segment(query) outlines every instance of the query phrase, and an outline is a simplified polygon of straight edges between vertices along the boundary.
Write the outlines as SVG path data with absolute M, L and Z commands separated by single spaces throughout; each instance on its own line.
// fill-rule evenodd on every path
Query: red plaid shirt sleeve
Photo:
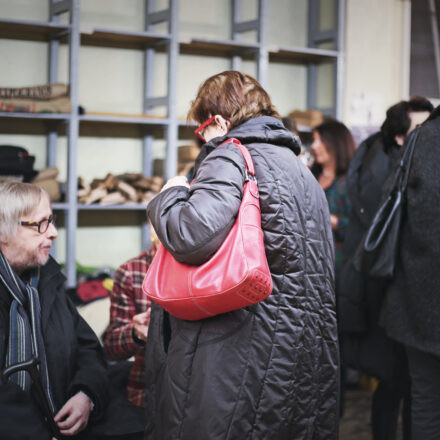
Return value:
M 135 342 L 133 338 L 133 324 L 132 320 L 135 315 L 144 312 L 151 306 L 149 301 L 144 295 L 142 291 L 142 282 L 151 261 L 150 254 L 144 253 L 122 265 L 115 273 L 113 290 L 111 296 L 110 323 L 104 338 L 104 345 L 109 356 L 115 359 L 126 359 L 143 350 L 143 347 Z

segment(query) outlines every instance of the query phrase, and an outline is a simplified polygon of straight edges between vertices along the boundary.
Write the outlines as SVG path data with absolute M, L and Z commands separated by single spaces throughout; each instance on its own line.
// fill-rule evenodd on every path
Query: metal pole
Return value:
M 145 50 L 144 57 L 144 97 L 143 110 L 145 114 L 151 114 L 153 109 L 147 104 L 147 100 L 153 96 L 154 82 L 154 72 L 155 50 L 154 48 L 149 48 Z M 147 176 L 152 176 L 152 163 L 153 143 L 154 137 L 148 134 L 143 136 L 142 165 L 142 173 Z M 150 27 L 148 17 L 150 13 L 154 12 L 155 8 L 155 0 L 145 0 L 145 10 L 146 14 L 145 19 L 145 30 L 149 31 Z
M 145 114 L 152 114 L 152 107 L 147 104 L 147 100 L 152 97 L 154 85 L 154 72 L 155 50 L 154 48 L 149 48 L 145 50 L 144 57 L 144 98 L 143 109 Z M 153 155 L 153 147 L 154 137 L 149 134 L 143 136 L 142 145 L 142 173 L 147 176 L 151 176 L 153 173 L 152 167 Z M 150 233 L 149 226 L 144 217 L 141 227 L 141 242 L 142 250 L 147 250 L 150 246 Z M 155 11 L 155 0 L 145 0 L 145 30 L 149 31 L 151 26 L 150 26 L 148 18 L 149 14 Z
M 51 39 L 49 43 L 49 64 L 48 68 L 49 76 L 49 83 L 52 84 L 58 82 L 58 73 L 59 53 L 59 49 L 60 43 L 58 39 Z M 56 166 L 57 146 L 58 135 L 57 131 L 51 129 L 48 134 L 47 141 L 47 158 L 46 162 L 47 166 L 52 167 Z M 53 10 L 53 4 L 54 0 L 51 0 L 50 16 L 49 19 L 52 22 L 59 22 L 59 15 L 55 14 Z
M 335 101 L 336 99 L 335 106 L 336 118 L 342 121 L 344 116 L 344 93 L 345 77 L 344 79 L 345 71 L 345 44 L 346 22 L 346 0 L 337 0 L 337 7 L 337 48 L 338 52 L 335 73 L 336 76 L 335 80 L 336 94 Z
M 176 94 L 177 96 L 177 73 L 179 49 L 178 40 L 178 0 L 169 0 L 170 15 L 169 28 L 170 39 L 168 45 L 168 121 L 166 138 L 167 144 L 166 148 L 167 152 L 165 166 L 165 178 L 167 179 L 177 174 L 177 146 L 178 132 L 177 109 Z
M 257 66 L 257 72 L 258 80 L 264 88 L 267 84 L 268 71 L 269 65 L 269 56 L 267 48 L 267 24 L 268 20 L 267 13 L 267 0 L 259 0 L 258 5 L 258 40 L 259 46 Z
M 317 105 L 317 64 L 312 62 L 308 64 L 307 69 L 307 109 L 316 109 Z M 315 47 L 315 36 L 317 27 L 318 15 L 318 11 L 319 5 L 317 0 L 309 0 L 308 5 L 308 47 Z
M 410 88 L 410 76 L 411 54 L 411 0 L 403 0 L 403 15 L 402 24 L 403 28 L 402 35 L 403 44 L 402 45 L 402 73 L 403 71 L 402 80 L 401 93 L 402 99 L 406 100 L 409 98 Z
M 240 38 L 240 34 L 235 30 L 235 24 L 240 20 L 241 12 L 241 0 L 231 0 L 231 11 L 232 15 L 231 32 L 232 40 L 237 42 Z M 233 70 L 240 71 L 242 67 L 242 57 L 238 55 L 233 55 L 231 61 L 231 69 Z
M 431 25 L 433 42 L 435 63 L 437 80 L 438 92 L 440 95 L 440 45 L 438 25 L 437 18 L 435 0 L 429 0 L 429 6 L 431 18 Z
M 72 108 L 68 124 L 68 165 L 67 188 L 67 201 L 68 207 L 66 215 L 66 266 L 67 286 L 72 287 L 76 286 L 76 232 L 78 224 L 77 183 L 77 151 L 79 131 L 78 102 L 78 81 L 80 40 L 79 17 L 80 11 L 79 0 L 72 0 L 70 19 L 71 27 L 69 38 L 70 52 L 69 63 L 70 96 Z

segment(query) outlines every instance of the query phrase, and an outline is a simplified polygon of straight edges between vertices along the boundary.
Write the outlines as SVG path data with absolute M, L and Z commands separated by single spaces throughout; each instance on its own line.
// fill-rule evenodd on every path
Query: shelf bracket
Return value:
M 147 28 L 151 25 L 160 23 L 167 22 L 170 20 L 170 11 L 171 10 L 168 9 L 164 10 L 147 14 L 146 19 Z
M 165 106 L 168 104 L 168 97 L 149 97 L 145 99 L 145 105 L 146 107 Z
M 258 30 L 259 24 L 258 20 L 251 20 L 243 22 L 235 23 L 234 22 L 233 28 L 233 32 L 236 33 L 242 33 L 244 32 Z
M 51 2 L 50 8 L 50 12 L 51 16 L 52 16 L 71 11 L 71 0 L 59 0 L 57 1 L 55 0 Z

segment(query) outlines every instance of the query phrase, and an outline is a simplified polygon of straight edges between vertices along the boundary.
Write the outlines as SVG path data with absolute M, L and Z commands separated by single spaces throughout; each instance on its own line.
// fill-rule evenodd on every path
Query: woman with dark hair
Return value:
M 157 305 L 153 305 L 146 350 L 147 368 L 146 439 L 209 440 L 263 439 L 268 440 L 338 439 L 338 346 L 334 290 L 334 264 L 329 211 L 323 192 L 310 172 L 297 157 L 300 147 L 295 137 L 284 126 L 267 93 L 253 77 L 234 71 L 226 71 L 207 79 L 201 86 L 189 112 L 189 118 L 201 124 L 196 131 L 205 142 L 196 163 L 193 183 L 189 186 L 185 177 L 179 176 L 168 181 L 164 190 L 149 203 L 147 213 L 161 242 L 176 260 L 192 265 L 202 265 L 217 251 L 236 220 L 247 175 L 243 156 L 231 139 L 236 138 L 248 149 L 254 163 L 258 185 L 266 255 L 273 282 L 273 291 L 267 299 L 257 304 L 199 321 L 184 321 L 171 316 Z
M 338 285 L 342 256 L 342 248 L 348 223 L 350 208 L 349 200 L 347 195 L 346 174 L 355 149 L 355 144 L 351 133 L 343 123 L 335 120 L 327 120 L 315 128 L 313 132 L 313 142 L 311 147 L 315 160 L 312 171 L 325 193 L 328 202 L 335 249 L 335 273 L 336 287 Z M 341 362 L 340 398 L 340 415 L 342 416 L 345 404 L 346 368 Z
M 331 225 L 333 232 L 335 246 L 336 278 L 339 272 L 341 256 L 341 248 L 344 240 L 350 209 L 350 204 L 347 196 L 346 179 L 346 175 L 350 162 L 355 150 L 355 142 L 348 128 L 341 122 L 334 120 L 328 120 L 316 127 L 313 132 L 313 142 L 311 147 L 316 161 L 311 169 L 325 193 L 329 205 Z

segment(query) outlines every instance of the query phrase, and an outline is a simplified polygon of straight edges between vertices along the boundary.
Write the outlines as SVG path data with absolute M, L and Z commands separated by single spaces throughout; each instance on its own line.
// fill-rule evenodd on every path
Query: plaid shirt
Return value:
M 143 293 L 142 288 L 142 283 L 156 250 L 152 247 L 149 252 L 145 252 L 121 265 L 115 273 L 113 290 L 111 296 L 110 323 L 106 331 L 104 339 L 104 346 L 111 359 L 127 359 L 134 356 L 134 364 L 130 373 L 127 388 L 127 397 L 134 405 L 143 406 L 145 401 L 145 362 L 144 357 L 145 353 L 144 346 L 136 342 L 133 338 L 133 316 L 146 311 L 151 307 L 151 303 Z

